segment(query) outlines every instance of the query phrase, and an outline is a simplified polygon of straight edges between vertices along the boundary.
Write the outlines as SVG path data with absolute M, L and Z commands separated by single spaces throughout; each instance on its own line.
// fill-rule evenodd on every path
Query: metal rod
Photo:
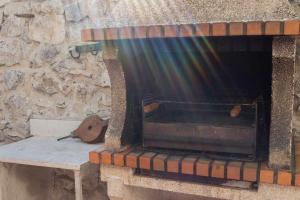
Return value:
M 71 134 L 70 135 L 59 138 L 56 140 L 58 141 L 72 137 L 74 136 Z

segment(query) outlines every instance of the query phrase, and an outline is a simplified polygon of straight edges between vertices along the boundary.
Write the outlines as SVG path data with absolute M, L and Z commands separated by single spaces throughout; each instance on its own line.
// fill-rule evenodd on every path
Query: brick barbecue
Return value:
M 299 139 L 293 140 L 292 127 L 293 92 L 295 61 L 296 37 L 300 35 L 300 19 L 291 17 L 273 20 L 257 19 L 259 20 L 205 21 L 186 23 L 145 25 L 141 24 L 126 26 L 89 29 L 82 30 L 82 38 L 83 42 L 98 41 L 103 45 L 103 60 L 107 67 L 111 81 L 112 95 L 112 114 L 105 141 L 106 150 L 102 152 L 90 152 L 90 162 L 97 164 L 133 168 L 137 174 L 141 175 L 180 180 L 195 180 L 201 182 L 221 183 L 226 180 L 235 180 L 256 183 L 270 183 L 299 186 L 299 163 L 293 159 L 297 155 Z M 234 109 L 239 110 L 235 116 Z

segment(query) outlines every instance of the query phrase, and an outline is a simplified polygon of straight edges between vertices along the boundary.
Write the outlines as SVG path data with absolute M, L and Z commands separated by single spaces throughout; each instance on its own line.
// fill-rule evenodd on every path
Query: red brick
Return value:
M 87 41 L 91 41 L 92 39 L 92 35 L 91 31 L 93 30 L 89 29 L 84 29 L 82 30 L 81 31 L 81 40 L 85 42 Z
M 153 170 L 160 171 L 165 171 L 165 160 L 167 159 L 168 155 L 166 154 L 159 154 L 153 158 Z
M 199 159 L 196 164 L 196 175 L 200 176 L 204 176 L 208 177 L 209 176 L 209 172 L 210 164 L 211 161 L 206 159 Z
M 120 39 L 131 39 L 133 38 L 132 29 L 131 27 L 123 27 L 119 29 Z
M 177 25 L 165 25 L 164 28 L 164 36 L 167 37 L 177 37 Z
M 104 35 L 104 30 L 102 29 L 94 29 L 93 31 L 94 37 L 93 41 L 105 40 Z
M 300 173 L 296 173 L 298 174 L 295 174 L 295 186 L 296 186 L 300 187 Z
M 227 166 L 227 179 L 236 180 L 240 180 L 241 176 L 240 171 L 241 173 L 241 169 L 242 163 L 240 162 L 229 162 Z
M 134 37 L 137 38 L 141 39 L 146 38 L 147 27 L 141 26 L 139 27 L 135 27 L 134 30 Z
M 167 172 L 175 173 L 179 173 L 179 163 L 182 158 L 181 156 L 170 156 L 167 160 Z
M 295 20 L 293 21 L 285 21 L 284 24 L 284 34 L 287 35 L 299 35 L 299 20 Z
M 290 186 L 291 184 L 292 178 L 292 174 L 288 171 L 279 170 L 278 173 L 277 184 L 286 186 Z
M 140 163 L 139 167 L 142 169 L 145 169 L 150 170 L 151 168 L 151 159 L 157 154 L 152 152 L 151 152 L 147 152 L 143 154 L 139 157 L 139 165 Z
M 210 30 L 209 30 L 210 28 L 208 23 L 204 23 L 202 24 L 198 24 L 196 25 L 195 36 L 209 36 L 210 34 Z
M 96 151 L 92 151 L 90 152 L 89 153 L 89 159 L 90 163 L 95 164 L 100 164 L 101 158 L 100 152 Z
M 151 38 L 158 37 L 162 37 L 161 27 L 159 26 L 150 26 L 148 29 L 148 36 Z
M 140 154 L 141 156 L 141 152 L 132 152 L 126 155 L 126 166 L 132 168 L 137 168 L 138 166 L 138 158 Z
M 211 176 L 215 178 L 224 178 L 225 172 L 225 166 L 226 162 L 222 161 L 213 161 L 212 164 L 212 169 Z
M 192 37 L 193 35 L 193 29 L 192 25 L 188 24 L 183 24 L 185 25 L 180 25 L 180 36 L 185 37 Z
M 187 174 L 192 175 L 194 174 L 194 169 L 195 163 L 197 159 L 197 157 L 191 156 L 187 156 L 189 157 L 185 157 L 182 161 L 181 166 L 181 171 L 183 174 Z
M 105 30 L 106 36 L 106 40 L 117 40 L 118 38 L 118 29 L 116 28 L 106 28 Z
M 265 27 L 265 34 L 268 35 L 280 35 L 280 22 L 272 21 L 274 22 L 266 22 Z
M 130 149 L 120 152 L 118 152 L 114 153 L 113 157 L 114 161 L 114 165 L 121 167 L 125 166 L 125 158 L 126 154 L 127 154 L 132 150 Z
M 229 28 L 229 35 L 236 36 L 243 35 L 243 23 L 239 22 L 232 22 L 234 23 L 230 23 Z
M 274 170 L 270 168 L 265 164 L 263 164 L 261 165 L 260 174 L 260 182 L 263 183 L 267 183 L 272 184 L 274 180 Z
M 262 23 L 260 22 L 248 22 L 247 25 L 247 35 L 262 35 Z
M 243 170 L 243 180 L 245 181 L 249 181 L 253 182 L 257 181 L 258 164 L 256 163 L 245 163 Z
M 226 36 L 226 23 L 216 23 L 212 24 L 212 35 L 215 36 Z
M 112 164 L 112 158 L 111 160 L 112 154 L 110 151 L 104 151 L 102 152 L 101 153 L 101 163 L 105 165 L 109 165 Z

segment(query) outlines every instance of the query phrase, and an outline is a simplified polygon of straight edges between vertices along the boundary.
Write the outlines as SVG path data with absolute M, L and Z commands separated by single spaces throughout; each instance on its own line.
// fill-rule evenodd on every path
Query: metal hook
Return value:
M 92 55 L 96 56 L 99 52 L 101 49 L 101 44 L 99 42 L 95 42 L 93 43 L 89 43 L 77 45 L 74 46 L 69 48 L 69 52 L 72 58 L 76 59 L 80 58 L 81 54 L 84 53 L 91 52 Z
M 80 52 L 77 51 L 76 48 L 72 48 L 74 49 L 69 50 L 69 52 L 72 58 L 77 59 L 81 58 L 80 57 Z M 78 53 L 76 54 L 78 55 L 74 55 L 74 52 Z
M 95 49 L 91 51 L 91 54 L 95 56 L 98 54 L 99 50 Z

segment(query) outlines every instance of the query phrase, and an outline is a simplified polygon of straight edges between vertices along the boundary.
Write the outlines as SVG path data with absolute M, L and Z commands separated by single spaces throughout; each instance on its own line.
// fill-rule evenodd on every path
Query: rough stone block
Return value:
M 9 0 L 0 0 L 0 7 L 2 7 L 11 1 Z
M 37 13 L 49 14 L 62 15 L 64 12 L 63 5 L 61 0 L 46 0 L 48 1 L 38 2 L 32 2 L 31 5 L 33 11 Z
M 2 25 L 1 32 L 0 31 L 2 37 L 16 37 L 21 35 L 25 33 L 26 32 L 25 19 L 13 16 L 11 16 L 7 18 Z
M 53 95 L 59 91 L 58 88 L 58 83 L 53 77 L 48 75 L 45 73 L 38 73 L 33 75 L 32 83 L 32 87 L 39 92 L 50 95 L 50 96 Z
M 82 18 L 80 9 L 78 3 L 71 3 L 73 4 L 69 4 L 64 7 L 65 14 L 66 20 L 66 21 L 75 22 L 79 22 Z
M 25 46 L 25 43 L 22 41 L 18 39 L 14 38 L 1 38 L 0 41 L 0 65 L 11 66 L 15 64 L 20 63 L 23 58 Z
M 66 30 L 65 29 L 65 20 L 63 15 L 55 15 L 52 14 L 48 15 L 40 15 L 32 20 L 29 25 L 29 31 L 28 35 L 30 39 L 39 42 L 47 43 L 52 44 L 58 44 L 62 43 L 65 39 Z
M 59 49 L 57 46 L 53 45 L 46 44 L 42 43 L 38 47 L 37 46 L 31 54 L 29 59 L 35 68 L 51 65 L 55 62 L 55 59 L 59 53 Z
M 22 2 L 12 2 L 8 4 L 5 5 L 4 10 L 4 15 L 11 16 L 16 15 L 20 16 L 21 15 L 25 15 L 32 14 L 31 6 L 29 1 L 26 1 Z
M 4 82 L 7 88 L 7 89 L 12 90 L 16 89 L 19 84 L 22 80 L 24 75 L 24 73 L 16 70 L 8 70 L 4 72 Z

